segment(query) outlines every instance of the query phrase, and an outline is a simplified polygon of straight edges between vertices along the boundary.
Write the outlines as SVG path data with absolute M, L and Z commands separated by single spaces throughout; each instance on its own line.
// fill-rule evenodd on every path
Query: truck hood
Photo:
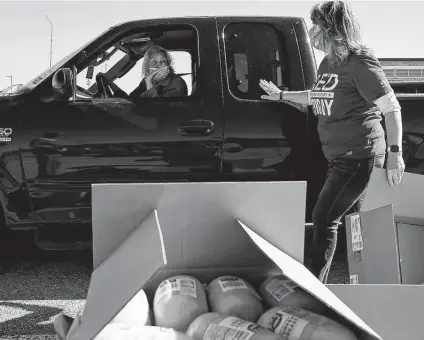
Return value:
M 12 104 L 13 102 L 12 96 L 10 95 L 6 96 L 0 96 L 0 109 L 2 109 Z

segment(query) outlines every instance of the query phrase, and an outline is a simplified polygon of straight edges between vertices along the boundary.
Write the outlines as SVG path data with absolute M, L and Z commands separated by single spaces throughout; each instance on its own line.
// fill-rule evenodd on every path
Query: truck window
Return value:
M 174 63 L 174 69 L 177 74 L 181 74 L 181 76 L 185 81 L 187 85 L 188 89 L 188 95 L 190 95 L 192 90 L 192 84 L 193 80 L 191 68 L 192 68 L 192 57 L 190 53 L 185 51 L 169 51 Z M 143 78 L 141 73 L 142 65 L 144 58 L 143 56 L 129 72 L 122 77 L 115 80 L 115 83 L 123 90 L 128 93 L 138 86 L 140 82 Z
M 175 73 L 181 77 L 186 83 L 189 97 L 191 94 L 193 85 L 195 81 L 195 72 L 197 61 L 196 53 L 197 49 L 196 42 L 196 32 L 192 29 L 184 29 L 161 31 L 152 29 L 150 32 L 140 32 L 123 37 L 98 53 L 95 57 L 88 61 L 85 61 L 81 67 L 77 67 L 77 98 L 84 99 L 95 98 L 97 91 L 96 77 L 99 72 L 106 74 L 107 78 L 112 81 L 123 91 L 129 94 L 140 85 L 142 78 L 142 66 L 144 59 L 144 53 L 150 46 L 155 45 L 161 46 L 169 51 L 172 59 Z
M 224 29 L 225 43 L 225 52 L 227 69 L 228 83 L 230 91 L 234 96 L 241 99 L 259 100 L 264 91 L 259 87 L 260 79 L 270 80 L 280 88 L 288 87 L 288 74 L 283 56 L 284 47 L 277 31 L 273 26 L 266 24 L 246 23 L 228 24 Z

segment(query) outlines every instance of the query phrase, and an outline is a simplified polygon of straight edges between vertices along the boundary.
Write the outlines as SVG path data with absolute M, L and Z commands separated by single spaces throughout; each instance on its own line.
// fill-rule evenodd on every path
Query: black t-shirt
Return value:
M 311 96 L 314 114 L 318 117 L 318 129 L 324 153 L 328 161 L 341 156 L 353 158 L 363 158 L 385 153 L 386 146 L 384 132 L 381 122 L 382 117 L 374 102 L 381 97 L 393 91 L 377 58 L 370 51 L 359 54 L 352 54 L 345 64 L 330 69 L 327 56 L 323 59 L 318 70 L 318 76 L 311 92 Z

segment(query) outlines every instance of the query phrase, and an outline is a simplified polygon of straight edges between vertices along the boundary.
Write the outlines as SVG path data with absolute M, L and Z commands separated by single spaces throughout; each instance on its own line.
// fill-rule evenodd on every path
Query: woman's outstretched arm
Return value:
M 283 91 L 279 89 L 276 85 L 271 82 L 266 82 L 268 81 L 262 79 L 259 84 L 262 89 L 268 94 L 266 95 L 262 95 L 260 99 L 265 99 L 275 101 L 280 101 L 289 102 L 295 104 L 304 105 L 308 105 L 306 106 L 312 105 L 311 98 L 311 90 L 295 91 Z

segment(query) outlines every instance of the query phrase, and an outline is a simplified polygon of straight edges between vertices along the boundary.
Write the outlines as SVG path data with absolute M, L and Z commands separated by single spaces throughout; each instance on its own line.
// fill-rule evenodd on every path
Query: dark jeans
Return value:
M 337 232 L 340 221 L 345 214 L 352 208 L 359 210 L 363 202 L 364 196 L 372 171 L 374 167 L 382 168 L 385 160 L 385 155 L 362 159 L 358 159 L 336 158 L 330 163 L 325 183 L 321 191 L 313 212 L 312 218 L 314 226 L 314 234 L 312 243 L 310 271 L 324 283 L 326 283 L 336 248 L 337 242 Z

